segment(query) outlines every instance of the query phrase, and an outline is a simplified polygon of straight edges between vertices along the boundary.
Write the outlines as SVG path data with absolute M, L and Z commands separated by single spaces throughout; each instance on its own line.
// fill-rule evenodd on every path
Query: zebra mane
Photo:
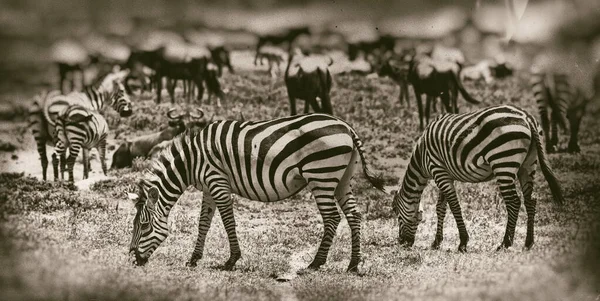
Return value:
M 172 139 L 172 141 L 165 148 L 158 153 L 157 158 L 153 159 L 151 165 L 145 171 L 143 177 L 145 181 L 156 182 L 160 180 L 158 176 L 164 174 L 173 161 L 182 154 L 185 146 L 190 144 L 199 133 L 199 131 L 187 129 Z

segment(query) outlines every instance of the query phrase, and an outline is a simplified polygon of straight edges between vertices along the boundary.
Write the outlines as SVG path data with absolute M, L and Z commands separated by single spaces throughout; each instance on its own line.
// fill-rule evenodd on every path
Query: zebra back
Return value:
M 98 112 L 90 108 L 78 105 L 73 105 L 63 109 L 57 116 L 55 135 L 65 146 L 69 146 L 72 142 L 78 142 L 89 148 L 96 145 L 100 141 L 108 136 L 108 126 L 104 117 Z

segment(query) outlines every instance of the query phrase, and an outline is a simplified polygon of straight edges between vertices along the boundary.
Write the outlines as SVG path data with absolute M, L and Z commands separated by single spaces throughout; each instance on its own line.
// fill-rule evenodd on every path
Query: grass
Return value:
M 17 174 L 0 174 L 0 183 L 0 300 L 72 300 L 89 299 L 112 300 L 349 300 L 398 299 L 413 300 L 592 300 L 599 294 L 595 274 L 598 266 L 598 229 L 600 161 L 598 122 L 598 104 L 593 104 L 581 127 L 582 154 L 552 154 L 550 159 L 564 188 L 568 203 L 562 208 L 553 207 L 547 185 L 538 171 L 534 196 L 539 200 L 536 221 L 536 243 L 531 251 L 523 251 L 526 217 L 523 208 L 520 213 L 514 248 L 499 252 L 494 251 L 501 241 L 506 221 L 505 207 L 495 186 L 491 184 L 459 184 L 458 189 L 464 216 L 471 238 L 467 255 L 457 253 L 458 235 L 451 213 L 445 220 L 445 239 L 440 250 L 430 250 L 436 223 L 435 209 L 436 189 L 429 187 L 423 195 L 425 214 L 412 250 L 397 246 L 397 225 L 391 211 L 390 198 L 371 189 L 360 175 L 353 186 L 363 216 L 362 244 L 365 261 L 358 276 L 344 273 L 350 257 L 350 232 L 346 222 L 342 220 L 325 266 L 319 271 L 298 277 L 287 283 L 279 283 L 273 277 L 291 269 L 308 265 L 316 251 L 323 227 L 314 202 L 304 191 L 283 203 L 265 204 L 237 198 L 235 205 L 237 228 L 243 254 L 234 271 L 226 272 L 215 268 L 226 260 L 229 253 L 227 238 L 218 213 L 208 234 L 204 257 L 196 268 L 184 267 L 196 239 L 201 193 L 193 189 L 185 193 L 171 212 L 169 236 L 144 267 L 133 267 L 127 254 L 134 209 L 125 194 L 134 187 L 148 161 L 138 160 L 132 169 L 111 172 L 113 178 L 94 183 L 88 191 L 78 191 L 64 185 L 43 182 Z M 373 170 L 384 175 L 387 185 L 396 185 L 402 177 L 414 141 L 418 135 L 418 120 L 415 108 L 409 109 L 396 103 L 398 90 L 388 79 L 367 80 L 357 76 L 344 75 L 336 78 L 332 94 L 336 114 L 350 123 L 364 142 Z M 247 121 L 288 115 L 288 105 L 284 87 L 280 82 L 271 88 L 268 76 L 239 72 L 224 77 L 229 93 L 223 107 L 201 106 L 208 117 L 237 119 L 242 111 Z M 136 101 L 134 115 L 126 120 L 109 115 L 109 121 L 118 140 L 157 130 L 167 122 L 166 112 L 171 105 L 166 102 L 157 106 L 151 101 Z M 526 73 L 514 78 L 498 81 L 493 88 L 467 83 L 467 88 L 487 104 L 512 103 L 535 113 L 535 103 L 527 86 Z M 461 101 L 463 111 L 475 109 Z

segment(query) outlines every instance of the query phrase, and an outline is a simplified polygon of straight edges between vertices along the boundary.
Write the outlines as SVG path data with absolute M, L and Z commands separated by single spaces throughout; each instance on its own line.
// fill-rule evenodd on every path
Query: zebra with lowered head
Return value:
M 134 201 L 137 212 L 134 220 L 130 253 L 135 256 L 135 263 L 142 266 L 168 235 L 167 219 L 171 209 L 188 186 L 195 186 L 204 193 L 199 221 L 198 236 L 193 253 L 186 265 L 195 266 L 202 257 L 206 235 L 216 209 L 219 210 L 229 240 L 230 257 L 222 268 L 230 271 L 241 256 L 241 252 L 236 233 L 236 222 L 234 217 L 232 193 L 253 200 L 264 202 L 275 202 L 296 194 L 305 187 L 311 190 L 324 223 L 324 233 L 317 253 L 309 268 L 317 269 L 326 262 L 327 254 L 341 219 L 337 206 L 341 207 L 351 229 L 352 249 L 348 271 L 355 272 L 361 260 L 360 239 L 361 216 L 349 183 L 360 160 L 366 179 L 376 188 L 383 191 L 382 180 L 371 173 L 365 160 L 362 142 L 352 128 L 340 119 L 325 114 L 308 114 L 258 122 L 225 120 L 213 122 L 197 134 L 187 132 L 175 138 L 171 146 L 161 153 L 145 176 L 138 184 L 138 193 L 128 195 Z
M 36 96 L 32 105 L 29 110 L 29 126 L 35 139 L 42 166 L 43 179 L 46 180 L 48 161 L 46 153 L 46 143 L 53 146 L 56 142 L 55 130 L 56 116 L 66 107 L 73 105 L 80 105 L 96 111 L 102 111 L 107 107 L 111 107 L 123 117 L 129 117 L 132 113 L 132 103 L 126 91 L 124 85 L 119 81 L 123 74 L 108 74 L 99 84 L 85 87 L 83 92 L 74 92 L 64 95 L 58 91 L 44 92 Z M 54 175 L 59 174 L 55 170 Z
M 69 181 L 74 182 L 73 171 L 75 161 L 81 150 L 83 150 L 84 179 L 88 178 L 90 167 L 88 157 L 89 150 L 94 147 L 98 149 L 102 170 L 105 175 L 107 170 L 105 158 L 106 150 L 106 139 L 109 131 L 107 122 L 103 116 L 98 112 L 82 106 L 76 105 L 72 105 L 67 107 L 59 113 L 56 120 L 55 135 L 57 139 L 55 146 L 55 150 L 62 160 L 65 156 L 65 151 L 69 149 L 69 156 L 66 162 L 68 171 Z M 57 178 L 58 162 L 57 156 L 53 154 L 53 166 L 56 179 Z M 63 160 L 60 164 L 65 165 Z
M 517 193 L 516 182 L 520 182 L 527 214 L 527 230 L 525 246 L 528 250 L 534 244 L 534 219 L 536 211 L 536 201 L 532 196 L 536 161 L 539 161 L 542 172 L 549 185 L 554 201 L 559 204 L 563 203 L 561 188 L 546 158 L 545 151 L 542 145 L 542 134 L 538 123 L 529 113 L 512 106 L 505 105 L 487 108 L 463 114 L 443 114 L 430 123 L 416 144 L 414 149 L 400 189 L 393 198 L 393 208 L 399 220 L 399 238 L 401 243 L 410 245 L 414 243 L 416 229 L 422 217 L 420 209 L 420 198 L 428 180 L 432 178 L 440 190 L 440 196 L 436 209 L 438 220 L 436 235 L 431 248 L 438 249 L 443 238 L 443 222 L 448 204 L 456 221 L 460 238 L 459 251 L 465 252 L 469 237 L 463 219 L 454 184 L 455 181 L 474 183 L 494 180 L 498 185 L 508 213 L 508 220 L 503 241 L 498 249 L 510 247 L 513 243 L 514 234 L 521 200 Z

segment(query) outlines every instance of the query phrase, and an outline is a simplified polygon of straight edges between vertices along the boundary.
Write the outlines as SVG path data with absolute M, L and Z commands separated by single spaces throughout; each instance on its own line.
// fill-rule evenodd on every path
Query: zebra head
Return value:
M 410 247 L 414 244 L 415 236 L 418 224 L 422 221 L 422 209 L 420 205 L 420 199 L 412 200 L 408 200 L 402 189 L 399 191 L 394 193 L 393 204 L 393 209 L 398 218 L 399 230 L 399 244 Z
M 168 228 L 159 224 L 161 221 L 156 215 L 156 205 L 159 200 L 160 194 L 157 187 L 147 182 L 143 182 L 138 185 L 139 190 L 139 194 L 129 194 L 129 198 L 134 201 L 136 209 L 136 213 L 133 223 L 132 240 L 130 246 L 130 255 L 135 256 L 135 264 L 141 266 L 145 264 L 150 256 L 162 242 L 166 237 L 168 233 Z
M 121 117 L 128 117 L 132 115 L 132 103 L 127 93 L 124 85 L 119 81 L 113 81 L 113 90 L 110 99 L 113 108 L 119 113 Z

